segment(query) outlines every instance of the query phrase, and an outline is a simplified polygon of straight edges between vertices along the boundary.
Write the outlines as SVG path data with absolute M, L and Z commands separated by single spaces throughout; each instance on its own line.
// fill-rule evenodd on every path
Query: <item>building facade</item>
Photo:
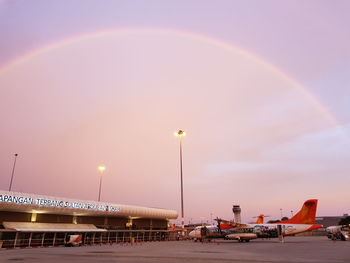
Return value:
M 168 220 L 177 218 L 177 212 L 173 210 L 109 203 L 65 198 L 6 191 L 0 191 L 0 228 L 5 229 L 10 228 L 15 226 L 25 228 L 26 226 L 32 228 L 39 227 L 45 224 L 45 228 L 50 227 L 74 227 L 78 228 L 83 225 L 92 225 L 96 228 L 110 230 L 136 229 L 149 230 L 166 230 L 168 225 Z

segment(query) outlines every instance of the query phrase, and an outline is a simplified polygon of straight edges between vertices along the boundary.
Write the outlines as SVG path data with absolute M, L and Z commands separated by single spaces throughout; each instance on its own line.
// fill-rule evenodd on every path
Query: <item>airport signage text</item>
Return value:
M 36 199 L 29 197 L 22 196 L 6 195 L 0 195 L 0 202 L 9 203 L 29 205 L 36 205 L 46 207 L 57 207 L 64 208 L 79 209 L 99 211 L 116 212 L 120 212 L 120 207 L 101 204 L 88 203 L 82 202 L 72 202 L 56 199 L 52 199 L 36 198 Z

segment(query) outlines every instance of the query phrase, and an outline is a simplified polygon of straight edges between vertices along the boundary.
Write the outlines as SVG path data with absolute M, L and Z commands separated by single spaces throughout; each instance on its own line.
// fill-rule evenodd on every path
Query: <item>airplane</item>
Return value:
M 289 236 L 324 227 L 321 225 L 315 224 L 315 218 L 318 199 L 311 199 L 306 201 L 305 201 L 300 211 L 291 218 L 290 219 L 270 224 L 264 224 L 260 223 L 263 219 L 263 215 L 259 216 L 255 224 L 242 224 L 220 219 L 217 219 L 218 223 L 218 226 L 206 226 L 205 228 L 201 226 L 197 227 L 189 233 L 189 237 L 195 240 L 202 240 L 205 238 L 217 238 L 234 239 L 240 242 L 245 241 L 247 242 L 258 237 L 278 237 L 278 226 L 281 225 L 281 236 Z M 243 239 L 244 236 L 247 239 Z
M 236 240 L 239 242 L 249 242 L 250 240 L 258 238 L 258 237 L 257 233 L 254 233 L 254 228 L 253 228 L 249 225 L 243 227 L 245 228 L 242 228 L 243 224 L 240 228 L 240 226 L 235 227 L 238 229 L 233 229 L 230 234 L 226 235 L 225 238 L 226 239 Z M 252 218 L 257 218 L 255 224 L 263 224 L 264 222 L 264 217 L 270 217 L 263 214 L 261 214 Z M 271 234 L 271 233 L 272 232 L 268 233 Z M 258 236 L 261 237 L 261 236 L 262 235 Z
M 312 199 L 305 201 L 300 211 L 291 218 L 287 220 L 285 220 L 270 224 L 258 224 L 252 225 L 259 237 L 259 232 L 263 232 L 266 230 L 276 230 L 278 225 L 281 225 L 282 233 L 280 233 L 284 236 L 290 236 L 301 233 L 321 228 L 324 226 L 316 223 L 315 225 L 315 219 L 317 207 L 318 199 Z
M 252 239 L 257 238 L 257 234 L 249 233 L 249 231 L 252 227 L 249 225 L 237 223 L 230 221 L 218 218 L 216 217 L 217 225 L 204 226 L 197 226 L 194 230 L 189 233 L 189 237 L 195 241 L 207 239 L 209 240 L 215 238 L 220 238 L 233 239 L 237 240 L 241 242 L 245 241 L 248 242 Z M 255 224 L 258 224 L 263 222 L 264 215 L 260 214 Z

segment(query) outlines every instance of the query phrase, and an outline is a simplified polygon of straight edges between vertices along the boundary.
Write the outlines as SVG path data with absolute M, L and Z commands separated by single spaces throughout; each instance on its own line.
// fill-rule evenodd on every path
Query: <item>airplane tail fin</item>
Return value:
M 264 216 L 265 215 L 261 214 L 257 217 L 257 219 L 255 223 L 256 224 L 263 224 L 264 222 Z
M 306 201 L 305 201 L 300 211 L 291 218 L 290 219 L 279 222 L 279 223 L 296 224 L 315 224 L 315 220 L 317 205 L 318 200 L 316 199 L 311 199 Z

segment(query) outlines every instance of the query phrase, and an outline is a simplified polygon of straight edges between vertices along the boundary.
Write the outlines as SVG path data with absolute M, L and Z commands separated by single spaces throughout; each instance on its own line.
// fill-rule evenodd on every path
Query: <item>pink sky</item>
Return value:
M 264 54 L 255 54 L 233 43 L 186 30 L 169 30 L 163 25 L 156 27 L 124 27 L 97 36 L 92 29 L 83 39 L 76 33 L 69 42 L 60 37 L 51 48 L 39 47 L 36 53 L 24 52 L 22 57 L 0 71 L 0 118 L 2 125 L 0 132 L 1 145 L 0 152 L 0 187 L 4 190 L 8 189 L 14 153 L 19 153 L 14 182 L 13 191 L 95 200 L 98 193 L 98 165 L 103 164 L 107 167 L 103 181 L 102 200 L 110 202 L 158 207 L 180 210 L 180 190 L 178 140 L 172 135 L 175 130 L 182 129 L 187 132 L 184 142 L 184 188 L 186 221 L 204 221 L 216 216 L 232 218 L 232 204 L 240 204 L 245 222 L 261 212 L 276 217 L 280 216 L 280 207 L 288 217 L 291 210 L 297 211 L 307 198 L 319 198 L 319 215 L 337 215 L 348 212 L 349 133 L 346 115 L 337 115 L 334 109 L 319 99 L 326 93 L 316 92 L 309 79 L 301 84 L 287 75 L 287 70 L 273 66 Z M 343 99 L 341 87 L 334 89 L 333 98 Z M 308 76 L 314 79 L 315 72 Z M 321 83 L 320 79 L 311 82 Z

